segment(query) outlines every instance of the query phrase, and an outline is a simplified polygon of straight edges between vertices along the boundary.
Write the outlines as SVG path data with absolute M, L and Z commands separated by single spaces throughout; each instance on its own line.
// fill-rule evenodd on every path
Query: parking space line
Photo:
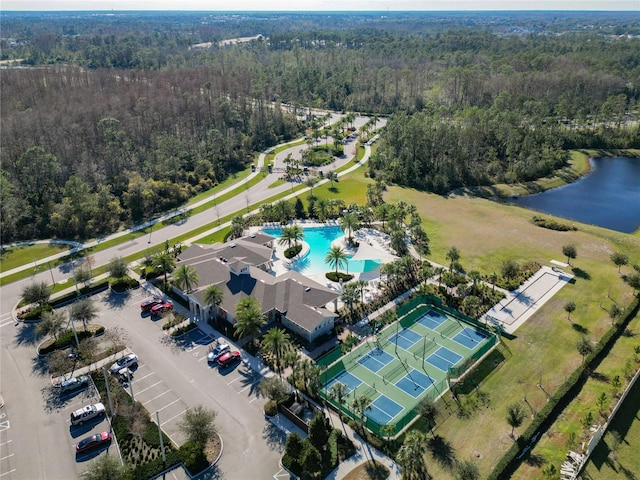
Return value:
M 138 379 L 137 379 L 131 383 L 135 383 L 134 384 L 141 380 L 142 380 L 150 376 L 155 374 L 155 372 L 152 372 L 148 374 Z
M 256 396 L 254 398 L 249 401 L 249 403 L 253 403 L 255 401 L 260 397 Z
M 179 398 L 174 401 L 158 410 L 156 411 L 159 412 L 172 405 L 176 403 L 182 399 Z
M 231 382 L 227 383 L 228 386 L 232 384 L 243 377 L 239 376 L 237 377 L 233 380 Z
M 1 443 L 0 442 L 0 447 L 1 447 L 7 444 L 12 442 L 12 440 L 8 440 L 7 442 Z
M 0 461 L 4 460 L 13 456 L 14 456 L 14 454 L 10 454 L 10 455 L 0 458 Z
M 187 411 L 186 409 L 181 412 L 173 417 L 161 423 L 161 427 L 162 426 L 178 417 L 185 413 Z
M 0 478 L 1 477 L 8 474 L 12 473 L 16 471 L 16 469 L 13 469 L 4 473 L 0 474 Z
M 163 382 L 161 381 L 159 381 L 154 384 L 146 388 L 136 392 L 136 395 L 139 395 L 148 390 L 156 386 L 161 383 Z
M 144 405 L 145 405 L 158 398 L 166 394 L 167 393 L 172 391 L 172 389 L 168 389 L 168 390 L 147 401 L 142 403 Z
M 257 384 L 259 382 L 257 381 L 248 385 L 239 391 L 238 394 L 239 394 L 250 388 L 251 388 Z
M 207 359 L 207 356 L 206 355 L 202 357 L 198 360 L 199 362 Z

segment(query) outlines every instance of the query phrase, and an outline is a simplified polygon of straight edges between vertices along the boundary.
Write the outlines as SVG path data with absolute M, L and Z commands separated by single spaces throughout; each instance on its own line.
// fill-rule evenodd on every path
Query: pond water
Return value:
M 640 158 L 606 157 L 592 160 L 592 172 L 576 182 L 537 194 L 524 196 L 511 200 L 510 203 L 542 212 L 630 234 L 640 227 Z

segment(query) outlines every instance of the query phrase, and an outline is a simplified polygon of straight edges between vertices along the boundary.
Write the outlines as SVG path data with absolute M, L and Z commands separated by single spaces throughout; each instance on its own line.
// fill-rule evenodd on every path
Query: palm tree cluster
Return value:
M 292 224 L 294 225 L 287 226 L 282 229 L 281 237 L 277 240 L 280 245 L 286 245 L 288 249 L 298 244 L 304 238 L 304 234 L 303 230 L 301 226 L 297 224 Z

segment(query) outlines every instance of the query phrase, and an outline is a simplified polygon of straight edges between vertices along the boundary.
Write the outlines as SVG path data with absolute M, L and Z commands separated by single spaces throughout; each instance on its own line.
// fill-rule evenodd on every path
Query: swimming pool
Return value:
M 312 275 L 316 275 L 325 273 L 331 270 L 329 264 L 325 263 L 326 254 L 330 250 L 332 242 L 344 234 L 340 227 L 336 226 L 328 226 L 324 227 L 315 227 L 303 228 L 304 234 L 304 241 L 309 244 L 309 252 L 305 257 L 298 260 L 292 265 L 292 269 L 301 273 Z M 360 273 L 372 271 L 379 267 L 380 263 L 374 259 L 360 260 L 348 261 L 348 273 Z M 265 233 L 280 239 L 282 232 L 282 228 L 268 228 L 261 230 Z

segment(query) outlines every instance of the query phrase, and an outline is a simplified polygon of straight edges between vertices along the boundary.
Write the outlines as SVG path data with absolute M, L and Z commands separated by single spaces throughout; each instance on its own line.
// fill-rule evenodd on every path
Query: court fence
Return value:
M 412 326 L 425 313 L 433 306 L 454 318 L 470 325 L 482 332 L 487 334 L 487 343 L 483 345 L 461 365 L 450 367 L 447 373 L 447 377 L 434 383 L 434 388 L 427 393 L 434 401 L 449 389 L 449 380 L 458 378 L 464 374 L 481 358 L 494 348 L 499 341 L 499 337 L 485 325 L 478 321 L 442 304 L 441 298 L 430 295 L 418 295 L 397 308 L 399 323 L 403 328 Z M 389 425 L 381 424 L 370 418 L 365 416 L 364 426 L 379 437 L 393 437 L 400 433 L 418 417 L 417 407 L 409 410 L 394 423 Z M 348 354 L 326 367 L 321 375 L 323 385 L 341 372 L 348 370 L 347 365 L 348 361 L 355 362 L 352 354 Z M 341 413 L 357 422 L 361 421 L 358 415 L 351 406 L 339 402 L 327 390 L 321 389 L 321 396 Z M 396 333 L 397 327 L 389 326 L 378 335 L 378 340 L 383 346 Z M 359 397 L 366 396 L 371 400 L 377 393 L 372 387 L 356 389 L 355 395 Z M 387 381 L 395 382 L 404 368 L 400 366 L 385 377 Z M 351 400 L 352 395 L 348 395 L 346 401 Z

